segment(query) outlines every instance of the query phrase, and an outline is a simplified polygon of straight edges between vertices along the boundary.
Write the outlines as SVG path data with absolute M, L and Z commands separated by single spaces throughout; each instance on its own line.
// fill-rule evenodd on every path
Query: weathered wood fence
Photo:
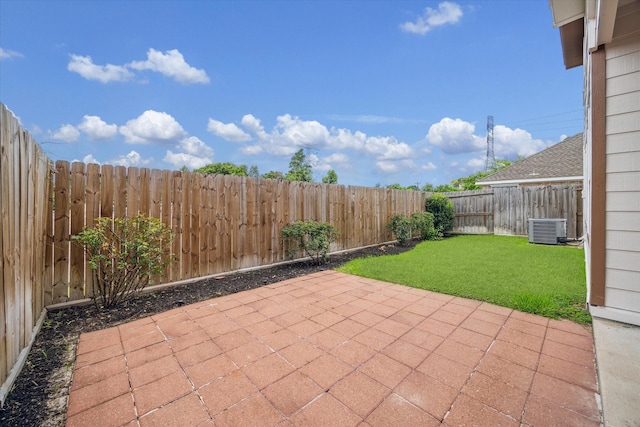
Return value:
M 97 217 L 131 217 L 142 214 L 160 218 L 174 233 L 168 267 L 164 274 L 156 278 L 156 284 L 173 282 L 280 262 L 288 259 L 285 244 L 280 237 L 282 228 L 293 221 L 310 220 L 329 222 L 340 231 L 338 240 L 333 244 L 332 251 L 352 249 L 392 240 L 393 236 L 386 227 L 389 217 L 395 213 L 408 214 L 423 210 L 426 194 L 418 192 L 264 179 L 223 175 L 204 175 L 186 172 L 117 167 L 59 161 L 55 163 L 54 188 L 53 259 L 46 264 L 47 276 L 53 276 L 52 284 L 44 286 L 45 306 L 84 298 L 91 295 L 91 288 L 82 248 L 72 242 L 70 237 L 93 225 Z
M 567 238 L 579 238 L 583 235 L 582 198 L 582 186 L 577 184 L 559 184 L 544 186 L 498 187 L 487 190 L 469 191 L 445 193 L 452 201 L 455 209 L 454 232 L 468 234 L 528 235 L 528 218 L 563 218 L 567 220 Z
M 46 226 L 51 224 L 50 206 L 51 182 L 50 162 L 36 143 L 4 105 L 0 103 L 0 214 L 2 223 L 0 230 L 0 246 L 2 257 L 0 268 L 0 384 L 0 401 L 4 398 L 19 371 L 38 330 L 38 323 L 42 321 L 44 312 L 45 264 L 46 255 L 51 246 L 46 243 Z

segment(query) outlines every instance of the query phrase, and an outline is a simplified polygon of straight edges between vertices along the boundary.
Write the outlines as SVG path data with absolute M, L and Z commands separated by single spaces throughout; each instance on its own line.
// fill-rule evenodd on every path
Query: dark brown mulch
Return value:
M 317 265 L 305 261 L 216 277 L 140 295 L 118 308 L 103 311 L 99 311 L 92 305 L 70 307 L 49 312 L 29 354 L 25 365 L 0 411 L 0 426 L 64 426 L 66 417 L 66 408 L 77 343 L 80 334 L 110 327 L 171 309 L 179 306 L 250 289 L 323 270 L 334 269 L 355 258 L 401 253 L 414 247 L 416 241 L 407 246 L 383 245 L 332 255 L 325 264 Z

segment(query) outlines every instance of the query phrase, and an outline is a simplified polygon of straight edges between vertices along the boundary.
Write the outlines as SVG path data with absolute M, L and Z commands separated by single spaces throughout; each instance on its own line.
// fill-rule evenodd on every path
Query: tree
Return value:
M 269 179 L 275 179 L 282 180 L 283 178 L 283 173 L 279 171 L 270 171 L 262 175 L 262 178 Z
M 216 174 L 229 175 L 244 176 L 248 176 L 247 167 L 246 165 L 236 165 L 232 163 L 228 162 L 222 163 L 212 163 L 205 166 L 201 168 L 195 169 L 194 172 L 205 174 Z
M 422 186 L 421 191 L 428 192 L 434 192 L 435 190 L 435 186 L 434 188 L 433 184 L 428 183 Z
M 398 183 L 394 183 L 386 186 L 387 189 L 404 190 L 405 190 L 405 187 L 404 187 Z
M 249 169 L 248 176 L 251 177 L 255 178 L 259 178 L 260 176 L 258 169 L 259 168 L 255 165 L 252 165 Z
M 290 181 L 296 181 L 311 182 L 313 181 L 312 170 L 312 166 L 309 161 L 307 156 L 304 152 L 304 149 L 300 149 L 293 155 L 290 161 L 289 166 L 289 170 L 286 174 L 284 178 Z
M 337 184 L 338 182 L 338 176 L 334 169 L 330 169 L 325 177 L 322 178 L 322 182 L 326 184 Z

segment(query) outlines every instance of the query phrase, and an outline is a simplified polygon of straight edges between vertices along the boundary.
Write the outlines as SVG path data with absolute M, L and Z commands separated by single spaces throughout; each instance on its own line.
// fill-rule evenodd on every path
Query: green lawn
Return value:
M 488 302 L 522 311 L 553 318 L 563 318 L 585 324 L 590 323 L 591 319 L 585 307 L 586 289 L 584 250 L 573 247 L 529 244 L 525 237 L 463 235 L 436 241 L 422 242 L 412 250 L 399 255 L 365 258 L 352 261 L 338 269 L 342 272 L 419 288 Z

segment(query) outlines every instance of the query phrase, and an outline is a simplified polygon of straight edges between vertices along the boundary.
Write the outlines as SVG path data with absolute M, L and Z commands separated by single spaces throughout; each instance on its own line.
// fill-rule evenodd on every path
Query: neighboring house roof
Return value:
M 583 179 L 583 143 L 582 132 L 560 142 L 546 149 L 495 173 L 477 181 L 477 185 L 492 185 L 547 182 L 574 181 Z

